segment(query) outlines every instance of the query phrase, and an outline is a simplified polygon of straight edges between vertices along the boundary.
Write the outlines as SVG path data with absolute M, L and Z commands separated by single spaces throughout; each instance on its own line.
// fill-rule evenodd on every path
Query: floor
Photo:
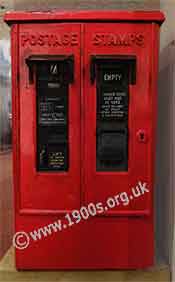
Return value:
M 14 264 L 14 249 L 10 248 L 0 263 L 0 282 L 22 282 L 20 281 L 27 282 L 31 282 L 35 281 L 44 282 L 52 282 L 56 281 L 63 282 L 101 282 L 105 281 L 112 282 L 144 282 L 148 281 L 153 282 L 170 282 L 170 274 L 168 268 L 169 267 L 161 266 L 145 271 L 86 271 L 73 271 L 75 272 L 70 271 L 64 272 L 65 271 L 53 272 L 34 272 L 30 271 L 20 272 L 16 271 Z

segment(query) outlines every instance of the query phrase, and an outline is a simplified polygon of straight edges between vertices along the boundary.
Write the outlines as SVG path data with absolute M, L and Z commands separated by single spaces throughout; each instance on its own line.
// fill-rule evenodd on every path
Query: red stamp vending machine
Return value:
M 13 110 L 13 149 L 15 212 L 15 234 L 13 241 L 16 248 L 16 269 L 127 269 L 144 268 L 154 264 L 154 175 L 157 90 L 158 57 L 159 45 L 159 28 L 165 17 L 161 12 L 94 11 L 62 12 L 51 11 L 49 12 L 10 12 L 5 15 L 5 21 L 11 26 Z

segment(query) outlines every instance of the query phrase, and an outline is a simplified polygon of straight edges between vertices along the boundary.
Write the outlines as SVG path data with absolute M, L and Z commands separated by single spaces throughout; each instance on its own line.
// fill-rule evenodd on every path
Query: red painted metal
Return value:
M 123 21 L 132 21 L 137 22 L 141 21 L 146 22 L 156 22 L 160 24 L 164 21 L 164 16 L 162 12 L 156 11 L 122 11 L 108 10 L 102 11 L 98 10 L 94 11 L 87 10 L 81 11 L 58 11 L 53 10 L 46 12 L 35 12 L 37 11 L 31 12 L 7 12 L 4 18 L 6 22 L 11 23 L 17 22 L 44 21 L 63 21 L 61 20 L 68 21 Z
M 125 206 L 117 207 L 100 216 L 96 216 L 62 231 L 46 237 L 36 242 L 32 242 L 26 250 L 16 250 L 16 268 L 21 269 L 126 269 L 144 268 L 152 265 L 154 261 L 154 208 L 153 204 L 154 190 L 155 129 L 156 125 L 157 75 L 159 36 L 159 26 L 164 20 L 163 14 L 159 12 L 124 12 L 108 11 L 104 12 L 90 11 L 72 12 L 14 12 L 5 14 L 5 22 L 12 24 L 12 66 L 13 112 L 14 185 L 15 197 L 15 230 L 29 232 L 60 219 L 65 220 L 64 215 L 89 203 L 105 202 L 108 197 L 112 197 L 120 192 L 129 192 L 131 188 L 136 186 L 139 181 L 146 182 L 150 190 L 149 193 Z M 75 55 L 75 81 L 69 88 L 70 154 L 70 170 L 65 173 L 38 173 L 35 168 L 36 142 L 36 100 L 35 85 L 29 85 L 28 76 L 28 68 L 24 60 L 29 56 L 38 54 L 53 55 Z M 127 172 L 96 172 L 96 141 L 95 137 L 96 125 L 96 86 L 90 82 L 90 55 L 135 55 L 137 60 L 136 85 L 130 85 L 129 95 L 129 163 Z M 141 45 L 132 41 L 128 44 L 105 44 L 101 38 L 100 44 L 92 44 L 95 34 L 120 34 L 122 38 L 129 34 L 141 34 L 144 39 Z M 56 35 L 62 38 L 65 34 L 76 34 L 77 41 L 70 41 L 66 45 L 61 40 L 59 46 L 53 46 L 48 40 L 49 36 Z M 145 132 L 145 142 L 141 142 L 138 136 L 139 132 Z M 46 36 L 47 40 L 43 44 L 37 39 L 39 35 Z
M 42 47 L 42 52 L 40 44 L 26 50 L 26 45 L 19 47 L 19 57 L 21 62 L 19 87 L 20 107 L 20 146 L 19 151 L 20 157 L 23 161 L 21 162 L 19 175 L 20 175 L 21 198 L 20 205 L 21 209 L 38 209 L 45 210 L 49 209 L 58 210 L 72 209 L 80 207 L 80 153 L 79 149 L 80 143 L 80 64 L 80 24 L 74 24 L 69 25 L 59 24 L 61 25 L 54 24 L 50 25 L 46 23 L 45 29 L 48 33 L 64 35 L 63 34 L 73 33 L 78 35 L 78 44 L 73 46 L 63 46 L 59 47 L 59 54 L 69 55 L 74 54 L 75 58 L 75 83 L 70 85 L 69 110 L 69 120 L 70 124 L 69 137 L 71 155 L 70 156 L 70 169 L 66 174 L 65 172 L 61 173 L 38 173 L 35 168 L 36 144 L 36 129 L 35 125 L 36 115 L 36 100 L 35 85 L 29 85 L 28 69 L 24 60 L 32 54 L 39 54 L 41 53 L 50 55 L 58 53 L 58 47 L 52 47 L 48 49 L 47 45 Z M 33 30 L 33 25 L 19 25 L 19 35 L 32 34 L 39 34 L 43 27 L 40 25 L 35 26 L 35 30 Z

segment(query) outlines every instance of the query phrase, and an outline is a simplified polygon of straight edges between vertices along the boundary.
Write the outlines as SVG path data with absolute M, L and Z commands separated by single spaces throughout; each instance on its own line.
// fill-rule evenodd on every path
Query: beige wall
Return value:
M 13 223 L 13 218 L 12 213 L 13 215 L 12 194 L 12 169 L 11 154 L 11 150 L 9 146 L 5 141 L 7 137 L 6 133 L 8 129 L 6 122 L 8 118 L 8 113 L 5 104 L 7 105 L 8 101 L 8 93 L 9 89 L 7 89 L 8 85 L 5 83 L 0 84 L 0 142 L 0 259 L 11 244 L 12 240 L 13 226 L 12 221 Z M 3 39 L 8 39 L 4 41 L 8 49 L 9 28 L 5 26 L 2 22 L 2 17 L 0 17 L 0 44 L 1 48 Z M 0 82 L 2 79 L 2 70 L 3 66 L 1 60 L 0 78 L 1 76 Z
M 175 203 L 175 194 L 174 190 L 175 186 L 174 166 L 175 156 L 174 146 L 175 142 L 175 130 L 174 126 L 175 112 L 175 44 L 175 27 L 174 23 L 175 17 L 175 0 L 160 0 L 160 9 L 165 13 L 166 20 L 162 27 L 160 45 L 160 63 L 159 86 L 159 118 L 158 137 L 160 141 L 158 148 L 158 157 L 157 157 L 159 165 L 158 180 L 157 188 L 159 196 L 159 225 L 158 225 L 161 236 L 160 244 L 161 244 L 164 256 L 168 259 L 172 266 L 172 278 L 175 282 L 175 243 L 173 243 L 173 236 L 175 240 L 175 213 L 174 209 Z
M 57 8 L 60 9 L 64 8 L 71 9 L 140 9 L 147 9 L 151 10 L 154 9 L 158 9 L 160 0 L 124 0 L 126 1 L 120 0 L 66 0 L 32 0 L 28 1 L 24 0 L 1 0 L 1 5 L 5 7 L 5 9 L 9 9 L 22 10 L 45 10 Z
M 9 90 L 7 89 L 8 85 L 3 82 L 0 86 L 0 145 L 0 259 L 11 244 L 12 240 L 13 228 L 13 206 L 12 201 L 13 203 L 12 196 L 12 168 L 11 153 L 11 149 L 9 145 L 7 146 L 6 142 L 4 142 L 5 136 L 4 132 L 7 131 L 6 120 L 8 118 L 8 114 L 4 105 L 8 100 L 7 94 Z M 8 48 L 9 32 L 9 28 L 3 22 L 2 15 L 3 17 L 4 11 L 3 2 L 9 2 L 7 1 L 0 1 L 0 44 L 1 48 L 3 39 L 5 44 L 7 44 L 6 50 Z M 4 68 L 1 60 L 0 74 L 2 80 L 2 69 Z M 5 113 L 6 119 L 2 118 Z M 12 7 L 11 3 L 9 6 Z M 2 148 L 2 143 L 3 145 L 3 151 Z
M 160 5 L 161 10 L 165 13 L 166 19 L 166 20 L 162 27 L 161 36 L 161 43 L 160 41 L 161 50 L 167 46 L 170 42 L 175 39 L 175 30 L 174 26 L 175 16 L 175 0 L 161 0 L 161 7 Z

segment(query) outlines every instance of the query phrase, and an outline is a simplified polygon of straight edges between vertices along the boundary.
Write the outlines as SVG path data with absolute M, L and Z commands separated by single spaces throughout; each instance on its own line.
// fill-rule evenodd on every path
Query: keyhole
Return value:
M 147 135 L 145 131 L 143 130 L 139 130 L 136 135 L 137 137 L 138 142 L 146 143 L 147 141 Z
M 142 132 L 140 134 L 140 140 L 143 141 L 144 141 L 145 134 Z

